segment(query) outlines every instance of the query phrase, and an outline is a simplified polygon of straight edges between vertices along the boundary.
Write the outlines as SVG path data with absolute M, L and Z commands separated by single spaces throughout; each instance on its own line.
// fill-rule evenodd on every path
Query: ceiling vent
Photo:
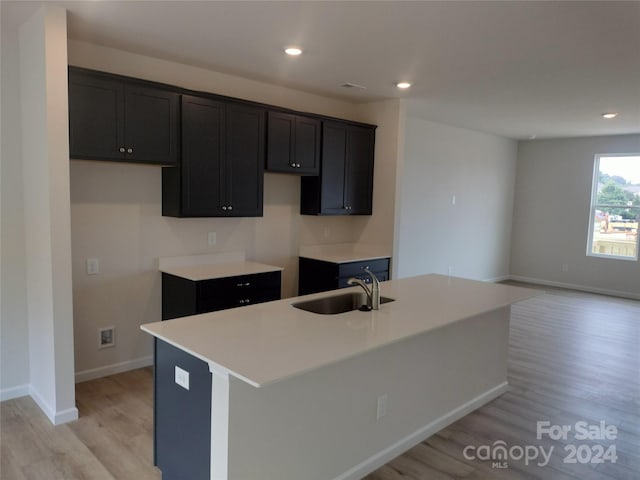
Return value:
M 341 87 L 352 89 L 364 90 L 367 88 L 364 86 L 352 83 L 347 82 L 347 83 L 342 84 Z

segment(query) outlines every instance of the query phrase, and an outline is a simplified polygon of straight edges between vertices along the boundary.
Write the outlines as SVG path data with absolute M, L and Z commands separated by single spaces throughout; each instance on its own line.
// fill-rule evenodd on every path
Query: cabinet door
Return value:
M 295 123 L 295 134 L 294 157 L 297 167 L 297 173 L 307 175 L 319 175 L 321 136 L 321 122 L 316 119 L 300 116 L 296 116 Z
M 182 150 L 181 173 L 182 205 L 181 214 L 185 216 L 216 216 L 223 215 L 222 205 L 226 205 L 225 192 L 225 173 L 223 169 L 224 149 L 225 103 L 197 97 L 182 96 Z
M 303 175 L 319 175 L 320 152 L 321 122 L 313 118 L 280 112 L 268 111 L 267 138 L 267 153 L 266 170 L 270 171 Z
M 346 195 L 349 214 L 354 214 L 371 215 L 372 211 L 373 172 L 374 150 L 374 132 L 372 129 L 356 126 L 349 127 L 347 154 Z
M 69 70 L 69 113 L 70 157 L 78 159 L 95 159 L 122 160 L 124 156 L 124 89 L 122 83 L 106 78 L 77 71 Z
M 125 85 L 125 137 L 126 159 L 131 161 L 172 165 L 178 162 L 178 133 L 179 129 L 178 116 L 179 94 L 154 88 L 134 85 Z
M 294 154 L 295 116 L 291 114 L 270 111 L 268 112 L 267 137 L 267 150 L 266 167 L 267 171 L 290 173 L 296 173 Z
M 320 213 L 325 214 L 347 214 L 347 198 L 345 198 L 346 188 L 346 154 L 348 129 L 346 125 L 339 123 L 325 122 L 323 126 L 322 157 Z
M 231 216 L 263 216 L 263 201 L 265 122 L 265 110 L 238 104 L 228 103 L 227 107 L 226 120 L 226 159 L 224 163 L 224 172 L 227 187 L 226 200 L 227 213 Z

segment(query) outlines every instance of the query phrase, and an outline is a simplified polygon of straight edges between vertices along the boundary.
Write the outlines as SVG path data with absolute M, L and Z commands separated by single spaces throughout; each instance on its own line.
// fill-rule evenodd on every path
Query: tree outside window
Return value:
M 640 220 L 640 155 L 599 155 L 595 157 L 594 176 L 592 192 L 591 211 L 587 255 L 628 260 L 638 260 L 638 227 Z

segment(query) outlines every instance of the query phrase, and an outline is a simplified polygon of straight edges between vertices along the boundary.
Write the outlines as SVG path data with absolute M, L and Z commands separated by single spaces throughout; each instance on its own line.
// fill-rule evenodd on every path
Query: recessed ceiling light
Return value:
M 410 86 L 411 88 L 411 83 L 407 82 L 400 82 L 396 84 L 397 87 L 401 89 L 408 89 Z
M 301 54 L 303 50 L 298 47 L 288 47 L 285 49 L 285 53 L 291 56 L 297 56 Z
M 613 112 L 609 113 L 606 113 L 602 114 L 602 117 L 606 119 L 611 119 L 615 118 L 618 114 Z

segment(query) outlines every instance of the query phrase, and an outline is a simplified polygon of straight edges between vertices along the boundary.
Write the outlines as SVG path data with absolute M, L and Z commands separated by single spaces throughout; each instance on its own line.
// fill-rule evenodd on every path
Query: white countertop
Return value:
M 396 300 L 380 306 L 380 310 L 367 312 L 355 311 L 334 315 L 320 315 L 298 309 L 290 305 L 299 301 L 330 296 L 360 289 L 356 287 L 310 295 L 142 325 L 141 329 L 254 386 L 261 387 L 389 344 L 541 294 L 536 290 L 469 280 L 439 275 L 426 275 L 381 283 L 381 294 Z
M 386 249 L 379 246 L 362 244 L 347 244 L 333 244 L 310 246 L 301 247 L 299 251 L 299 256 L 312 259 L 335 263 L 343 263 L 376 259 L 383 258 L 390 258 L 391 254 Z
M 240 261 L 234 262 L 204 265 L 184 266 L 169 266 L 161 267 L 160 271 L 190 280 L 197 281 L 212 279 L 238 276 L 243 275 L 263 273 L 283 270 L 283 268 L 275 266 L 248 261 Z

